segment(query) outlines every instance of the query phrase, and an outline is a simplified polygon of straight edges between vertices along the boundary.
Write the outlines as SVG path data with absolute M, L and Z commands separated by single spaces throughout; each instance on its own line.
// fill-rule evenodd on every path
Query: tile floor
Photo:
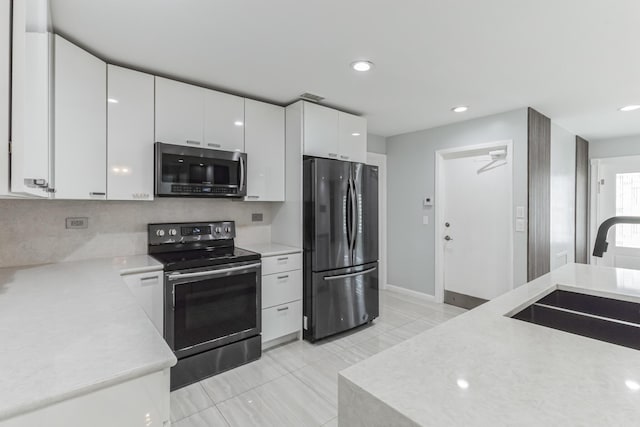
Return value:
M 337 426 L 337 373 L 355 363 L 397 344 L 464 312 L 465 310 L 452 306 L 424 301 L 396 293 L 380 291 L 380 316 L 371 326 L 358 329 L 315 344 L 304 341 L 297 341 L 267 350 L 259 360 L 189 386 L 171 393 L 171 418 L 173 427 L 223 427 L 274 426 L 280 427 Z

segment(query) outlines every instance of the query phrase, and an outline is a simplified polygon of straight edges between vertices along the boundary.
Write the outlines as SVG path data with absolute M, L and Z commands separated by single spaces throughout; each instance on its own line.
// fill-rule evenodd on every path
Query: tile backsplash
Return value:
M 0 267 L 37 264 L 95 258 L 143 254 L 147 253 L 147 223 L 225 220 L 236 220 L 238 245 L 271 241 L 270 228 L 274 204 L 257 202 L 239 202 L 228 200 L 196 199 L 172 199 L 158 199 L 151 202 L 98 201 L 21 200 L 11 199 L 0 200 Z M 68 217 L 88 217 L 88 227 L 84 229 L 66 229 L 65 224 Z M 262 222 L 251 222 L 254 213 L 264 214 Z

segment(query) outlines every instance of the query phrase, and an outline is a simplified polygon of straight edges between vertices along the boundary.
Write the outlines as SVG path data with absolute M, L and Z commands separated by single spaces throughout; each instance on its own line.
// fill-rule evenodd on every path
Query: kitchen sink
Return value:
M 520 320 L 583 336 L 623 346 L 640 350 L 640 303 L 624 301 L 561 290 L 556 290 L 510 317 Z

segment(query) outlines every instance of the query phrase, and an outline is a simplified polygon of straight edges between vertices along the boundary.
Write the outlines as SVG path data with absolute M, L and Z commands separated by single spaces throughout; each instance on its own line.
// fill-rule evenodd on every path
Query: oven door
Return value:
M 158 142 L 156 146 L 156 194 L 160 196 L 220 197 L 244 197 L 246 193 L 246 175 L 247 157 L 246 153 L 188 147 L 166 144 Z
M 261 330 L 261 262 L 236 263 L 218 267 L 165 273 L 165 339 L 179 358 L 205 351 L 260 334 Z

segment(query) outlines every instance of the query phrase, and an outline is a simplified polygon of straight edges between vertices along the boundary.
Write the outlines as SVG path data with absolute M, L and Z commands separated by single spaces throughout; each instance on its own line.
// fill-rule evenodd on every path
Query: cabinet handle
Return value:
M 286 261 L 290 258 L 286 257 L 281 257 L 283 258 L 278 258 L 277 261 Z
M 221 146 L 221 144 L 211 143 L 206 144 L 211 147 L 218 148 L 222 147 Z
M 90 196 L 104 196 L 107 194 L 104 192 L 89 192 Z
M 159 278 L 158 276 L 147 276 L 149 277 L 144 277 L 140 278 L 140 281 L 141 283 L 146 282 L 146 283 L 153 282 L 158 282 Z
M 278 276 L 277 279 L 280 280 L 289 278 L 289 275 L 285 275 L 281 276 Z
M 288 310 L 289 308 L 287 305 L 286 307 L 278 308 L 277 311 L 279 312 Z
M 259 199 L 260 197 L 261 196 L 249 195 L 245 197 L 248 197 L 246 198 L 253 199 Z
M 338 156 L 337 153 L 328 153 L 329 157 L 336 157 Z
M 186 140 L 187 145 L 188 144 L 195 145 L 201 145 L 201 142 L 200 141 L 190 140 Z
M 44 179 L 38 179 L 26 178 L 28 179 L 24 179 L 24 183 L 26 186 L 33 187 L 47 187 L 47 181 Z
M 349 159 L 349 156 L 347 156 L 342 155 L 339 157 L 346 160 Z

